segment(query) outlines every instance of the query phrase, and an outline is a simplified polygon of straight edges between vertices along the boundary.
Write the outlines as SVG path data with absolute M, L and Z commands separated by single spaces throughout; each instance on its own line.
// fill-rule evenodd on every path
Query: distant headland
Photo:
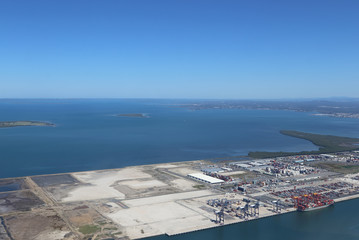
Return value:
M 47 122 L 31 121 L 0 121 L 0 128 L 18 127 L 23 126 L 55 126 L 55 124 Z
M 319 147 L 319 150 L 313 151 L 291 152 L 249 152 L 248 156 L 254 158 L 265 158 L 280 157 L 298 155 L 324 154 L 344 151 L 350 151 L 359 149 L 359 138 L 342 137 L 338 136 L 324 135 L 288 130 L 281 130 L 280 133 L 289 136 L 299 138 L 310 141 L 315 145 Z

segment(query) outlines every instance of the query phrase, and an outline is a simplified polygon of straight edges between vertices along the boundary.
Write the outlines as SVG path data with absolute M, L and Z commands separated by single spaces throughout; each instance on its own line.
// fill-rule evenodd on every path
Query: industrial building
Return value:
M 193 174 L 188 174 L 187 176 L 196 180 L 211 184 L 218 184 L 226 182 L 220 179 L 205 175 L 206 174 L 200 173 L 191 173 Z

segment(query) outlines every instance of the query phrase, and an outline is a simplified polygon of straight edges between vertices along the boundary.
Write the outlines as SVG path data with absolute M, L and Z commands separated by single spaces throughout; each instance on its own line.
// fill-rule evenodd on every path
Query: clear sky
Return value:
M 151 0 L 15 0 L 0 0 L 0 98 L 97 97 L 124 98 L 304 98 L 342 96 L 359 98 L 359 0 L 353 0 Z

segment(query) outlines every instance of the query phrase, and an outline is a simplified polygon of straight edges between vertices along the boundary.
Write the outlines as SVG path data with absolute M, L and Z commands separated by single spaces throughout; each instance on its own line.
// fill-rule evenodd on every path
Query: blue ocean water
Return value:
M 8 100 L 2 99 L 0 103 L 0 121 L 30 120 L 37 121 L 48 121 L 54 123 L 57 127 L 28 127 L 0 128 L 0 178 L 31 175 L 114 168 L 134 165 L 236 156 L 245 155 L 250 151 L 290 151 L 313 150 L 318 148 L 307 141 L 286 136 L 280 134 L 278 130 L 287 129 L 324 134 L 330 134 L 344 136 L 359 137 L 359 119 L 345 119 L 313 116 L 309 113 L 285 111 L 247 110 L 206 110 L 194 111 L 177 106 L 185 100 L 154 100 L 150 99 L 130 100 L 123 99 L 41 100 L 28 100 L 24 99 Z M 148 113 L 149 118 L 116 117 L 114 115 L 124 113 Z

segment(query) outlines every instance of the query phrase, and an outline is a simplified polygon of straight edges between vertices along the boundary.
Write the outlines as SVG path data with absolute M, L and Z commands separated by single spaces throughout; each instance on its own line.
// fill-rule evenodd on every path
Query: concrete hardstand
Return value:
M 233 183 L 216 184 L 202 183 L 186 176 L 195 173 L 199 173 L 201 168 L 209 163 L 201 161 L 162 164 L 137 166 L 115 169 L 36 176 L 0 180 L 0 209 L 1 222 L 0 227 L 0 239 L 45 239 L 104 239 L 108 238 L 121 239 L 137 239 L 164 234 L 173 235 L 247 221 L 295 211 L 295 207 L 291 206 L 287 199 L 282 199 L 261 188 L 256 189 L 253 194 L 232 191 L 237 189 Z M 282 205 L 278 208 L 269 200 L 262 199 L 282 200 Z M 224 221 L 216 221 L 218 214 L 222 209 Z M 254 209 L 254 203 L 258 203 L 258 208 Z M 351 195 L 346 198 L 357 197 L 357 195 Z M 209 202 L 217 202 L 212 206 Z M 224 205 L 217 205 L 220 201 Z

